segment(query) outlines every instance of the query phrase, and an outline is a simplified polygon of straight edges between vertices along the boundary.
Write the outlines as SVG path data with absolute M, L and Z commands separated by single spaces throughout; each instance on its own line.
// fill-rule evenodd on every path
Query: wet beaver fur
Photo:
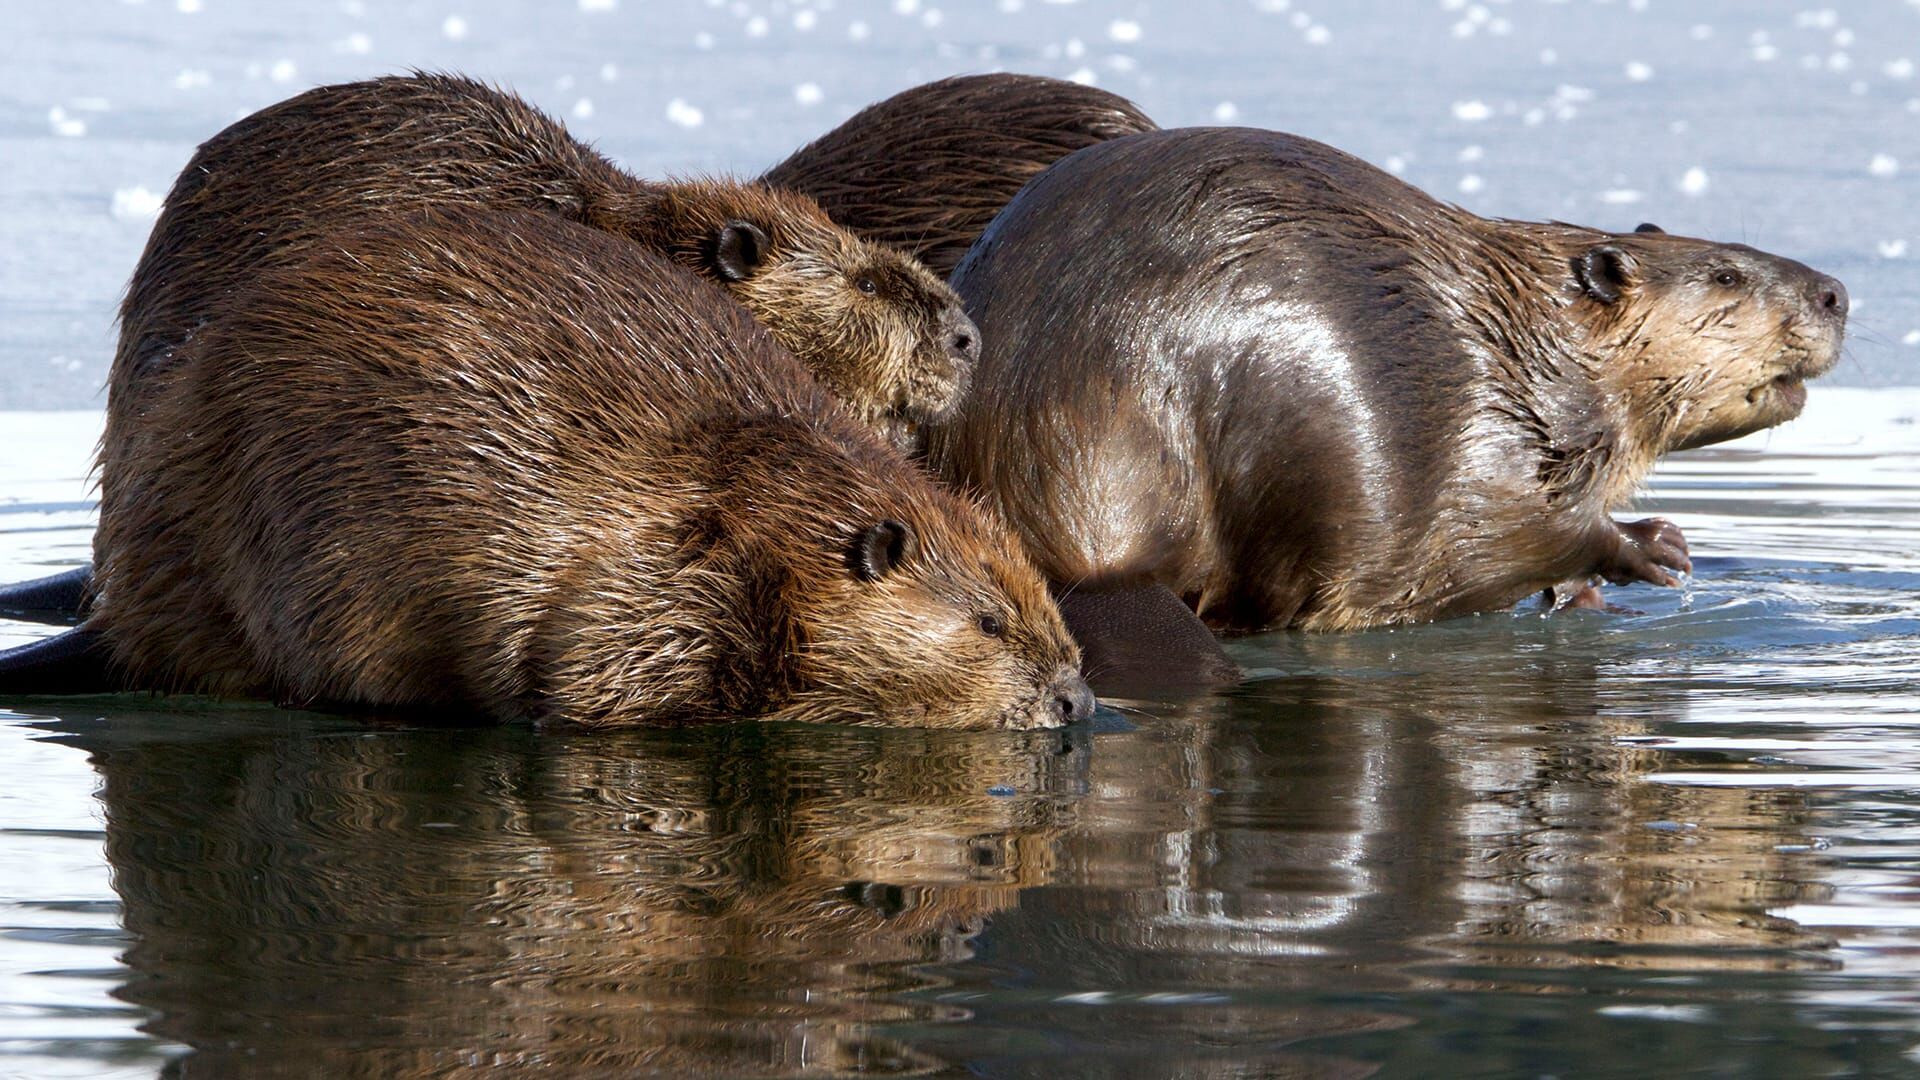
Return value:
M 121 339 L 110 376 L 110 425 L 138 406 L 137 383 L 195 331 L 209 304 L 271 266 L 299 257 L 313 240 L 343 225 L 431 207 L 463 205 L 546 212 L 628 238 L 723 286 L 864 420 L 891 434 L 950 411 L 964 390 L 979 341 L 952 291 L 913 260 L 837 228 L 811 200 L 761 184 L 712 179 L 657 183 L 636 179 L 569 134 L 561 124 L 514 95 L 456 75 L 422 74 L 319 87 L 241 119 L 201 146 L 171 190 L 121 306 Z
M 978 335 L 951 290 L 917 263 L 886 246 L 859 240 L 804 197 L 760 184 L 712 180 L 652 183 L 631 176 L 568 134 L 562 125 L 514 95 L 454 75 L 420 74 L 321 87 L 251 114 L 204 144 L 177 180 L 129 285 L 109 385 L 107 457 L 117 462 L 144 455 L 129 419 L 146 409 L 142 385 L 205 320 L 210 306 L 266 269 L 300 259 L 313 241 L 341 227 L 432 207 L 465 205 L 546 212 L 629 238 L 722 285 L 812 369 L 857 416 L 901 445 L 913 443 L 918 425 L 950 411 L 964 392 L 979 346 Z M 38 621 L 71 623 L 84 614 L 91 574 L 86 567 L 0 588 L 0 612 Z
M 1000 73 L 952 77 L 912 88 L 866 108 L 764 173 L 763 182 L 806 194 L 819 202 L 833 220 L 867 239 L 885 243 L 914 255 L 940 276 L 947 276 L 988 224 L 1030 178 L 1072 151 L 1112 138 L 1156 129 L 1156 125 L 1132 103 L 1107 91 L 1062 80 L 1022 74 Z
M 1484 219 L 1439 201 L 1351 156 L 1307 139 L 1251 129 L 1191 129 L 1134 135 L 1084 149 L 1042 174 L 998 217 L 952 277 L 988 343 L 967 405 L 931 436 L 930 453 L 951 479 L 979 491 L 1008 518 L 1053 581 L 1132 580 L 1166 585 L 1215 627 L 1342 630 L 1496 609 L 1569 578 L 1669 583 L 1690 565 L 1679 530 L 1658 519 L 1623 525 L 1612 520 L 1663 453 L 1733 438 L 1797 416 L 1809 380 L 1836 363 L 1848 306 L 1839 281 L 1756 249 L 1646 231 L 1620 234 L 1569 225 Z
M 594 726 L 750 716 L 944 726 L 1046 727 L 1088 715 L 1093 705 L 1074 648 L 1041 579 L 1003 530 L 843 414 L 800 364 L 720 291 L 637 246 L 547 215 L 456 209 L 318 237 L 302 262 L 274 266 L 209 310 L 208 322 L 145 379 L 139 457 L 106 456 L 95 555 L 99 593 L 78 637 L 100 643 L 123 685 L 373 708 L 421 707 Z

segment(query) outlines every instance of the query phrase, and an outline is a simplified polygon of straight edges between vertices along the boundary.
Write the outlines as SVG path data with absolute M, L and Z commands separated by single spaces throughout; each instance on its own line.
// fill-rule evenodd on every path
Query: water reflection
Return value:
M 1602 709 L 1608 660 L 1526 639 L 1542 632 L 1514 619 L 1518 641 L 1492 632 L 1403 636 L 1287 637 L 1249 647 L 1305 649 L 1287 664 L 1344 673 L 1268 679 L 1198 703 L 1146 703 L 1091 730 L 1022 736 L 772 727 L 552 738 L 517 729 L 370 731 L 266 715 L 248 729 L 125 715 L 64 736 L 88 748 L 104 780 L 108 853 L 133 945 L 123 997 L 153 1011 L 152 1034 L 192 1047 L 179 1075 L 510 1073 L 537 1065 L 566 1071 L 793 1075 L 1046 1072 L 1069 1049 L 1078 1075 L 1361 1074 L 1384 1052 L 1366 1040 L 1397 1031 L 1396 1053 L 1450 1030 L 1422 1001 L 1564 990 L 1561 970 L 1659 974 L 1818 971 L 1832 964 L 1824 939 L 1767 910 L 1826 903 L 1804 792 L 1645 783 L 1672 755 L 1633 738 L 1673 722 L 1685 699 L 1653 700 L 1631 716 Z M 1662 1007 L 1704 995 L 1645 981 L 1613 992 Z

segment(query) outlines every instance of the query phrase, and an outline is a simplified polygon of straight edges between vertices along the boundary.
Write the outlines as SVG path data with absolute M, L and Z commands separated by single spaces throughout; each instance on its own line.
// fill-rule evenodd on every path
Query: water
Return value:
M 1920 169 L 1920 6 L 1699 3 L 936 3 L 509 4 L 362 0 L 297 7 L 152 1 L 11 9 L 0 63 L 0 401 L 0 452 L 0 580 L 48 572 L 85 559 L 93 520 L 86 479 L 117 297 L 164 190 L 196 142 L 239 114 L 312 84 L 416 65 L 460 69 L 513 84 L 642 173 L 762 167 L 865 102 L 928 77 L 998 67 L 1095 78 L 1171 125 L 1228 119 L 1325 137 L 1480 212 L 1744 238 L 1842 276 L 1858 305 L 1848 359 L 1793 426 L 1667 461 L 1644 504 L 1687 530 L 1699 571 L 1687 590 L 1616 589 L 1620 613 L 1494 615 L 1392 632 L 1234 641 L 1249 682 L 1199 701 L 1113 701 L 1093 724 L 1063 734 L 971 735 L 776 727 L 550 738 L 520 728 L 424 730 L 185 699 L 45 699 L 0 710 L 0 1076 L 509 1075 L 959 1073 L 999 1076 L 1508 1075 L 1895 1075 L 1920 1071 L 1920 388 L 1920 230 L 1911 211 Z M 0 622 L 0 645 L 47 632 Z
M 0 1074 L 141 1076 L 180 1056 L 187 1076 L 508 1073 L 539 1063 L 569 1073 L 780 1075 L 962 1071 L 1001 1076 L 1505 1073 L 1524 1076 L 1697 1069 L 1717 1075 L 1839 1075 L 1920 1070 L 1920 540 L 1920 391 L 1815 390 L 1808 416 L 1785 429 L 1670 460 L 1645 503 L 1689 532 L 1698 574 L 1686 590 L 1616 589 L 1626 613 L 1495 614 L 1413 629 L 1340 636 L 1270 635 L 1232 643 L 1252 680 L 1201 701 L 1113 701 L 1094 724 L 1062 734 L 972 735 L 744 725 L 694 732 L 551 738 L 522 729 L 375 729 L 338 717 L 150 698 L 43 699 L 0 714 Z M 0 417 L 24 437 L 0 449 L 11 496 L 0 518 L 0 572 L 12 578 L 82 558 L 90 519 L 81 495 L 97 414 Z

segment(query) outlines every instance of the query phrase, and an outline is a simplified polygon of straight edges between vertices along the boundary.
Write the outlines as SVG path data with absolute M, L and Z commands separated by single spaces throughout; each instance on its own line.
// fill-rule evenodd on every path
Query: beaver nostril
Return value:
M 1840 316 L 1846 315 L 1849 309 L 1849 302 L 1846 288 L 1837 279 L 1825 278 L 1820 284 L 1820 290 L 1817 295 L 1816 301 L 1820 309 L 1825 312 Z
M 1077 670 L 1069 670 L 1061 673 L 1052 683 L 1053 707 L 1063 723 L 1072 723 L 1089 718 L 1095 710 L 1097 703 L 1092 691 Z

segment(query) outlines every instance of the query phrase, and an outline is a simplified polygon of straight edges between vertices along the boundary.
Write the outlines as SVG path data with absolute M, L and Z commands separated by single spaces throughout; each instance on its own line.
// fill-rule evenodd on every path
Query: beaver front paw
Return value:
M 1690 574 L 1692 567 L 1685 539 L 1680 529 L 1665 519 L 1652 518 L 1628 524 L 1613 523 L 1616 542 L 1608 558 L 1604 559 L 1596 571 L 1610 583 L 1623 584 L 1640 581 L 1669 586 L 1680 585 L 1679 579 L 1671 571 Z

